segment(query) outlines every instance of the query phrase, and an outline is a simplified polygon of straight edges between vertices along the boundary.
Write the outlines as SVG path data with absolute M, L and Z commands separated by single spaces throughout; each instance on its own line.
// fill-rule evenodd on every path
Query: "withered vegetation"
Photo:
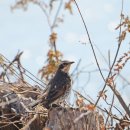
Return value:
M 125 77 L 121 75 L 121 72 L 129 61 L 130 57 L 130 50 L 128 50 L 122 54 L 118 58 L 119 52 L 124 44 L 123 43 L 130 32 L 130 20 L 128 16 L 123 14 L 124 1 L 122 0 L 122 6 L 120 16 L 120 22 L 115 29 L 119 31 L 118 42 L 116 52 L 113 60 L 111 63 L 110 51 L 109 54 L 109 58 L 107 63 L 108 67 L 107 71 L 108 75 L 105 77 L 102 69 L 99 64 L 93 43 L 83 16 L 79 6 L 76 0 L 51 0 L 47 1 L 41 0 L 19 0 L 10 8 L 13 10 L 20 9 L 27 10 L 30 3 L 34 4 L 40 8 L 46 18 L 50 32 L 48 40 L 49 46 L 50 47 L 48 51 L 47 56 L 46 64 L 37 72 L 41 75 L 41 79 L 39 79 L 26 69 L 22 66 L 20 58 L 24 52 L 20 52 L 16 55 L 12 61 L 8 60 L 3 54 L 0 54 L 0 130 L 104 130 L 108 129 L 113 130 L 130 130 L 130 111 L 129 107 L 123 98 L 118 88 L 117 79 L 119 78 L 128 86 L 130 85 L 130 81 L 128 81 Z M 84 26 L 86 33 L 86 37 L 88 37 L 91 49 L 96 62 L 97 67 L 104 84 L 98 94 L 96 101 L 93 100 L 93 97 L 84 96 L 83 94 L 75 90 L 72 90 L 75 94 L 76 97 L 75 106 L 73 107 L 67 104 L 67 106 L 57 107 L 52 106 L 50 109 L 46 109 L 40 102 L 37 106 L 32 108 L 31 105 L 40 99 L 44 99 L 45 92 L 47 85 L 48 81 L 53 77 L 61 60 L 62 60 L 64 55 L 61 51 L 57 49 L 57 39 L 59 35 L 56 30 L 64 21 L 64 12 L 67 11 L 72 15 L 73 14 L 73 5 L 77 8 Z M 73 79 L 73 83 L 76 81 L 81 73 L 86 73 L 90 76 L 92 72 L 90 71 L 85 71 L 84 68 L 80 68 L 81 59 L 76 66 L 71 75 Z M 111 94 L 111 102 L 108 98 L 108 90 Z M 101 101 L 108 106 L 99 105 L 99 101 Z M 121 108 L 117 107 L 116 104 L 117 100 Z M 32 81 L 35 83 L 33 85 L 28 81 Z M 87 83 L 91 80 L 89 76 Z M 107 61 L 105 58 L 104 56 L 105 61 Z
M 103 117 L 96 112 L 94 107 L 89 105 L 84 106 L 79 104 L 83 104 L 83 99 L 81 102 L 81 98 L 77 98 L 77 103 L 80 107 L 76 109 L 77 108 L 65 107 L 53 107 L 47 110 L 45 107 L 40 104 L 33 108 L 31 106 L 32 103 L 43 97 L 44 91 L 44 89 L 37 86 L 33 86 L 26 81 L 24 77 L 28 75 L 26 71 L 22 66 L 20 62 L 20 57 L 22 54 L 22 52 L 17 54 L 13 61 L 11 62 L 1 55 L 1 67 L 4 71 L 1 73 L 0 78 L 0 130 L 37 130 L 51 130 L 51 129 L 55 130 L 59 130 L 63 129 L 68 130 L 77 130 L 81 129 L 90 130 L 94 130 L 99 129 L 104 127 L 104 124 Z M 16 76 L 17 77 L 15 81 L 12 78 Z M 87 111 L 87 109 L 89 109 L 92 111 Z

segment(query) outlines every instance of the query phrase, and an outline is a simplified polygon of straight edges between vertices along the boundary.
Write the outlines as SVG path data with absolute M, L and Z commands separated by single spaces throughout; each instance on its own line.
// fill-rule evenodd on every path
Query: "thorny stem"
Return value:
M 101 91 L 101 95 L 103 95 L 102 94 L 104 91 L 107 85 L 107 83 L 103 75 L 98 62 L 95 52 L 93 45 L 91 41 L 89 33 L 83 17 L 81 13 L 80 9 L 76 1 L 77 0 L 74 0 L 74 1 L 76 5 L 78 10 L 83 22 L 84 26 L 86 30 L 86 32 L 88 36 L 89 41 L 94 55 L 96 62 L 97 65 L 99 70 L 102 77 L 105 82 L 103 89 Z M 124 101 L 117 91 L 111 87 L 110 87 L 114 93 L 117 97 L 122 106 L 126 112 L 129 116 L 130 118 L 130 113 L 128 108 Z M 115 63 L 119 52 L 121 46 L 122 40 L 119 40 L 118 47 L 116 52 L 115 57 L 114 59 L 111 67 L 107 77 L 106 79 L 108 79 L 110 76 Z M 101 97 L 101 96 L 100 96 L 99 96 L 94 106 L 96 107 Z M 123 2 L 125 1 L 122 0 L 122 2 L 121 15 L 123 14 Z M 121 27 L 120 25 L 119 37 L 121 34 L 121 30 L 122 32 Z M 122 22 L 122 16 L 121 16 L 120 23 L 121 25 Z
M 117 58 L 120 48 L 122 41 L 120 41 L 118 45 L 118 46 L 115 57 L 109 72 L 107 78 L 108 79 L 111 74 L 113 68 Z M 101 95 L 103 93 L 106 87 L 107 83 L 106 81 L 104 85 L 104 86 L 101 92 Z M 95 104 L 96 107 L 98 103 L 101 97 L 102 96 L 99 96 Z M 121 15 L 123 12 L 123 0 L 122 1 L 122 2 Z M 121 34 L 121 27 L 120 25 L 119 37 Z M 122 18 L 121 16 L 120 23 L 121 25 L 122 19 Z
M 117 90 L 115 90 L 115 84 L 112 88 L 112 86 L 110 86 L 111 89 L 114 93 L 119 101 L 121 105 L 124 109 L 128 116 L 130 117 L 130 111 L 128 107 L 123 99 Z M 122 7 L 121 14 L 122 15 L 123 9 L 123 0 L 122 1 Z M 122 42 L 120 39 L 119 44 L 119 48 L 120 48 Z M 121 34 L 121 25 L 120 27 L 119 37 Z M 118 54 L 119 50 L 119 49 L 117 51 L 117 54 L 115 58 L 115 60 Z M 121 24 L 122 20 L 122 17 L 121 15 L 120 24 Z M 113 62 L 112 68 L 113 68 L 114 64 Z M 108 77 L 109 79 L 109 76 Z
M 124 109 L 125 111 L 128 115 L 130 118 L 130 111 L 123 99 L 119 93 L 115 88 L 115 87 L 114 83 L 113 86 L 110 86 L 111 89 L 118 99 L 121 105 Z M 113 63 L 111 67 L 108 75 L 107 78 L 108 79 L 111 74 L 112 70 L 113 67 L 116 61 L 120 48 L 122 41 L 123 40 L 120 40 L 118 46 L 117 50 Z M 102 94 L 106 87 L 107 82 L 105 82 L 105 84 L 101 92 L 101 94 Z M 95 107 L 97 105 L 101 97 L 102 96 L 99 96 L 96 103 L 95 102 Z M 123 11 L 123 2 L 125 1 L 122 0 L 122 5 L 121 14 L 122 16 Z M 119 37 L 121 34 L 121 26 L 120 26 Z M 122 17 L 121 15 L 120 23 L 121 25 L 122 19 Z

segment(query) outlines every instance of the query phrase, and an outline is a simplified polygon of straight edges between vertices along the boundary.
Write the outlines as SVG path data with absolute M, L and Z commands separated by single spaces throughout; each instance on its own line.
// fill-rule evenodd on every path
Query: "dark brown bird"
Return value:
M 71 79 L 68 72 L 69 72 L 70 67 L 72 63 L 73 63 L 75 62 L 66 61 L 62 61 L 62 62 L 59 66 L 57 71 L 54 77 L 50 82 L 48 85 L 48 89 L 47 96 L 44 102 L 43 101 L 43 105 L 47 108 L 51 105 L 49 104 L 56 102 L 56 103 L 63 102 L 65 99 L 69 94 L 71 87 Z
M 46 94 L 47 92 L 46 97 L 45 99 L 41 101 L 44 107 L 49 108 L 52 103 L 58 104 L 57 103 L 57 102 L 60 103 L 62 103 L 69 94 L 71 87 L 71 79 L 68 72 L 69 72 L 70 67 L 72 63 L 73 63 L 75 62 L 66 61 L 62 61 L 58 68 L 56 73 L 54 77 L 49 83 L 47 87 Z M 38 102 L 34 105 L 32 106 L 34 106 L 40 103 Z

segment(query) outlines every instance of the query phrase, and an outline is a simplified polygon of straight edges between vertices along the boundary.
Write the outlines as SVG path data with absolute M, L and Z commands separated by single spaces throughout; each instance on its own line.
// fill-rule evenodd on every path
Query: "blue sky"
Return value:
M 0 23 L 0 34 L 1 52 L 5 54 L 9 58 L 14 56 L 18 50 L 22 50 L 25 52 L 23 58 L 23 64 L 27 65 L 32 64 L 34 65 L 34 73 L 43 65 L 48 47 L 47 41 L 50 34 L 48 26 L 45 18 L 40 8 L 35 5 L 30 4 L 27 11 L 19 10 L 15 10 L 11 13 L 10 6 L 14 4 L 14 1 L 5 0 L 1 0 L 0 14 L 1 18 Z M 109 1 L 101 0 L 100 3 L 94 0 L 90 1 L 84 1 L 78 1 L 80 7 L 83 15 L 88 27 L 92 40 L 99 48 L 105 46 L 102 51 L 106 52 L 106 50 L 113 48 L 113 45 L 115 45 L 116 39 L 116 32 L 114 32 L 114 28 L 119 21 L 120 7 L 119 1 Z M 57 32 L 59 36 L 57 45 L 60 50 L 64 53 L 65 58 L 73 59 L 78 61 L 81 58 L 86 60 L 86 55 L 84 55 L 84 52 L 91 52 L 89 44 L 85 46 L 85 45 L 80 44 L 85 38 L 88 43 L 86 36 L 85 30 L 76 8 L 73 5 L 74 11 L 74 15 L 66 15 L 69 13 L 66 13 L 65 20 L 64 24 L 60 26 Z M 117 2 L 119 6 L 116 6 Z M 34 63 L 37 63 L 36 67 Z
M 19 50 L 24 51 L 22 58 L 22 62 L 25 68 L 26 68 L 34 74 L 37 75 L 38 70 L 45 64 L 46 54 L 49 48 L 47 42 L 50 34 L 48 26 L 45 18 L 43 13 L 40 8 L 33 4 L 29 5 L 28 10 L 24 11 L 20 9 L 12 11 L 10 10 L 10 6 L 14 4 L 15 0 L 1 0 L 0 3 L 0 52 L 6 56 L 10 61 L 14 57 Z M 107 58 L 109 49 L 111 53 L 111 61 L 113 58 L 116 50 L 117 44 L 118 31 L 113 30 L 118 25 L 120 17 L 121 5 L 121 0 L 77 0 L 86 23 L 91 37 L 92 42 L 99 48 L 103 55 Z M 73 15 L 69 15 L 69 13 L 65 12 L 65 19 L 64 23 L 60 25 L 58 29 L 56 30 L 58 34 L 57 48 L 64 54 L 64 60 L 73 60 L 77 63 L 79 59 L 82 59 L 81 67 L 87 66 L 87 72 L 92 70 L 97 69 L 90 45 L 88 41 L 84 27 L 78 12 L 74 4 L 73 6 Z M 87 94 L 95 93 L 95 96 L 92 97 L 96 99 L 98 91 L 102 88 L 103 84 L 103 80 L 102 80 L 100 75 L 98 72 L 92 75 L 91 80 L 84 89 L 87 90 Z M 85 82 L 89 75 L 85 74 L 80 76 L 80 85 L 75 85 L 75 89 L 80 89 Z M 108 67 L 99 52 L 96 50 L 97 55 L 100 66 L 105 69 Z M 129 0 L 125 0 L 124 5 L 124 12 L 126 15 L 130 14 L 130 10 L 129 6 L 130 4 Z M 123 44 L 120 54 L 128 51 L 129 45 L 129 39 L 127 39 Z M 125 89 L 129 91 L 124 92 L 124 96 L 126 100 L 130 100 L 128 97 L 130 91 L 127 89 Z M 128 71 L 124 71 L 124 75 L 129 75 L 130 73 Z M 82 42 L 87 42 L 87 44 L 82 44 Z M 126 76 L 126 78 L 130 78 L 130 76 Z M 108 74 L 105 71 L 104 75 Z

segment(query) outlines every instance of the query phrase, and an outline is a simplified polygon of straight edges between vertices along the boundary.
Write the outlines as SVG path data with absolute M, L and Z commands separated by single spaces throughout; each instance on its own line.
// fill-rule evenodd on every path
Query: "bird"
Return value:
M 43 102 L 41 103 L 45 108 L 49 109 L 52 104 L 56 104 L 60 105 L 57 103 L 63 103 L 68 96 L 71 90 L 71 78 L 69 74 L 69 72 L 71 64 L 75 63 L 72 61 L 62 61 L 59 65 L 57 70 L 54 76 L 50 81 L 47 86 L 46 92 L 46 96 L 44 100 L 43 100 L 39 102 Z

